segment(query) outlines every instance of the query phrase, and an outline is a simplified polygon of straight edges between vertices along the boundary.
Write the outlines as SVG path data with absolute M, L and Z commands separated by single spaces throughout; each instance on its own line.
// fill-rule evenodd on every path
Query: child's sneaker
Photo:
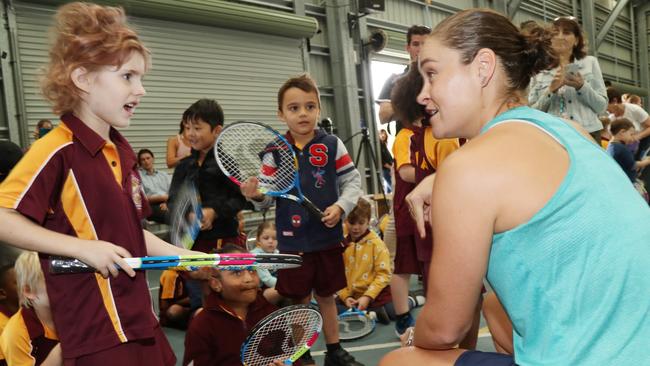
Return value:
M 417 295 L 413 296 L 414 295 L 409 295 L 408 298 L 409 303 L 409 307 L 410 309 L 415 308 L 421 306 L 426 302 L 426 298 L 425 297 L 421 295 Z
M 409 328 L 415 325 L 415 321 L 410 312 L 405 316 L 399 317 L 396 321 L 395 328 L 395 332 L 398 338 L 399 337 Z
M 364 365 L 356 361 L 354 357 L 348 353 L 344 348 L 340 348 L 335 351 L 330 352 L 326 352 L 325 357 L 325 361 L 324 365 L 327 366 L 364 366 Z
M 376 321 L 380 323 L 380 324 L 384 324 L 386 325 L 390 323 L 390 318 L 387 312 L 383 306 L 379 307 L 376 311 Z

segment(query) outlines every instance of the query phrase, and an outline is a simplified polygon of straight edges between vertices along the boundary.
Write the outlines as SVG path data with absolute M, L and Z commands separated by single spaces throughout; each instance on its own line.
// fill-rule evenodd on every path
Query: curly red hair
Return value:
M 58 115 L 72 112 L 80 102 L 81 90 L 74 85 L 71 75 L 74 70 L 80 67 L 85 68 L 88 72 L 96 71 L 106 66 L 121 67 L 135 51 L 144 57 L 147 69 L 150 64 L 150 52 L 143 44 L 133 29 L 128 25 L 124 11 L 119 7 L 100 6 L 95 4 L 75 2 L 67 4 L 59 8 L 55 16 L 55 32 L 56 38 L 49 52 L 50 60 L 41 81 L 41 87 L 44 97 L 52 103 L 53 112 Z

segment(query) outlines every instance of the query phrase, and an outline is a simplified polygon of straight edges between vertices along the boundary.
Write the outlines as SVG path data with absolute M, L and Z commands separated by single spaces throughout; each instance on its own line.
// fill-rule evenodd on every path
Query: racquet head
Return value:
M 218 164 L 226 176 L 236 184 L 240 185 L 253 176 L 260 180 L 259 189 L 263 194 L 277 194 L 286 193 L 294 187 L 298 178 L 297 169 L 297 159 L 291 146 L 283 136 L 271 127 L 255 122 L 239 121 L 227 126 L 219 135 L 215 144 L 215 156 Z
M 195 240 L 200 232 L 200 228 L 202 217 L 202 208 L 199 201 L 199 195 L 197 190 L 193 183 L 188 181 L 183 184 L 175 198 L 172 206 L 172 210 L 170 214 L 170 242 L 176 246 L 191 250 Z
M 272 313 L 259 322 L 252 330 L 242 345 L 241 350 L 241 360 L 244 366 L 265 366 L 277 359 L 285 360 L 285 364 L 291 364 L 299 358 L 314 344 L 320 333 L 322 326 L 322 316 L 314 305 L 294 305 L 283 308 Z
M 353 340 L 361 338 L 373 332 L 375 328 L 376 322 L 367 312 L 359 310 L 355 308 L 352 308 L 338 315 L 339 335 L 339 339 L 342 341 Z

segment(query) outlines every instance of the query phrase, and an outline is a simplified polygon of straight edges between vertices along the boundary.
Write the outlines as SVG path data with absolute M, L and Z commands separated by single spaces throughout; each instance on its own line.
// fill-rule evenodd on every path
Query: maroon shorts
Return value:
M 423 262 L 427 262 L 431 261 L 432 251 L 433 247 L 433 243 L 432 232 L 429 226 L 427 224 L 426 231 L 426 238 L 421 238 L 418 232 L 414 233 L 414 238 L 416 245 L 416 249 L 417 257 L 418 261 Z
M 371 308 L 377 308 L 382 306 L 390 302 L 392 302 L 392 297 L 390 289 L 390 286 L 386 286 L 373 300 L 369 305 L 368 307 Z
M 277 282 L 275 288 L 282 296 L 297 300 L 303 299 L 311 294 L 313 289 L 318 296 L 324 297 L 333 295 L 338 291 L 346 286 L 345 268 L 342 254 L 345 248 L 343 246 L 330 249 L 307 253 L 286 252 L 282 251 L 283 254 L 301 254 L 303 262 L 301 267 L 295 268 L 278 270 Z
M 64 366 L 85 366 L 108 365 L 133 366 L 147 365 L 166 366 L 174 366 L 176 362 L 176 358 L 172 349 L 161 328 L 158 325 L 154 331 L 154 338 L 143 339 L 126 342 L 105 350 L 83 356 L 73 359 L 64 359 Z
M 414 235 L 409 235 L 407 236 L 398 236 L 396 244 L 395 264 L 394 273 L 397 274 L 422 274 L 421 264 L 418 260 L 416 245 Z

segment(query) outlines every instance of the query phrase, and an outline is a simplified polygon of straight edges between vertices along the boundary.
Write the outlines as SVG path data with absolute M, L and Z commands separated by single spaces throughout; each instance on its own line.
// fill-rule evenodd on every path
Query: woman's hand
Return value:
M 565 81 L 564 66 L 560 66 L 556 72 L 549 87 L 549 91 L 552 93 L 558 92 L 556 91 L 565 84 Z
M 575 73 L 570 73 L 566 75 L 565 76 L 564 80 L 564 84 L 572 87 L 577 90 L 581 89 L 584 84 L 584 80 L 582 76 L 579 72 Z
M 421 238 L 426 237 L 425 224 L 430 221 L 430 209 L 433 185 L 435 178 L 435 174 L 432 174 L 424 179 L 407 195 L 406 200 L 409 206 L 409 210 L 416 223 L 417 228 Z

